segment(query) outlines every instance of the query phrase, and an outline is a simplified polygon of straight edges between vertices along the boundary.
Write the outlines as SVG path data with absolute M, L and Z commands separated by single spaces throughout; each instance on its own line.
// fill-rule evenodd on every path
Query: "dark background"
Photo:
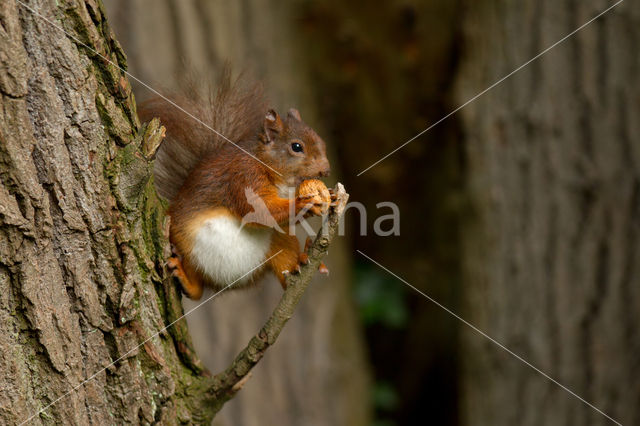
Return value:
M 330 251 L 330 279 L 318 279 L 282 337 L 237 398 L 228 404 L 215 422 L 222 424 L 365 424 L 388 425 L 431 424 L 611 424 L 608 419 L 539 374 L 356 252 L 361 250 L 623 424 L 640 424 L 640 277 L 638 269 L 640 213 L 639 64 L 640 8 L 626 1 L 361 176 L 357 174 L 613 4 L 605 1 L 391 1 L 379 3 L 344 1 L 241 2 L 105 0 L 112 25 L 127 54 L 131 73 L 154 87 L 171 90 L 190 72 L 214 78 L 228 59 L 236 70 L 248 70 L 262 80 L 280 112 L 293 105 L 330 145 L 333 175 L 329 182 L 342 181 L 353 199 L 367 206 L 367 235 L 358 235 L 359 216 L 354 209 L 346 214 L 348 234 Z M 270 311 L 280 291 L 273 281 L 252 292 L 234 293 L 214 301 L 192 315 L 189 322 L 201 356 L 212 370 L 222 369 Z M 375 218 L 390 211 L 375 208 L 382 201 L 394 201 L 401 209 L 401 235 L 381 237 L 372 234 Z M 135 87 L 138 100 L 150 96 L 143 87 Z

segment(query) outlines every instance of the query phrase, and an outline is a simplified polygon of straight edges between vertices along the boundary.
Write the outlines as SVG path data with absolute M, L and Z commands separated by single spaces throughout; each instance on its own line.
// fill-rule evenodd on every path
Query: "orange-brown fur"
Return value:
M 270 262 L 270 266 L 276 276 L 279 280 L 283 288 L 286 288 L 284 271 L 288 271 L 293 273 L 298 265 L 301 253 L 300 254 L 299 244 L 296 236 L 275 232 L 272 238 L 271 249 L 268 255 L 270 257 L 276 255 Z
M 227 74 L 215 96 L 208 100 L 189 98 L 186 102 L 195 115 L 199 113 L 214 128 L 254 156 L 253 158 L 231 143 L 223 140 L 201 124 L 160 99 L 153 99 L 140 105 L 139 114 L 143 121 L 158 116 L 167 129 L 167 137 L 160 148 L 155 168 L 156 182 L 159 193 L 170 200 L 168 213 L 171 218 L 170 240 L 177 255 L 169 263 L 188 297 L 199 299 L 205 285 L 218 286 L 222 283 L 213 283 L 194 266 L 190 258 L 194 237 L 201 224 L 209 218 L 223 214 L 241 218 L 254 211 L 244 192 L 248 187 L 263 200 L 273 218 L 280 224 L 287 224 L 292 206 L 296 214 L 306 208 L 313 214 L 322 214 L 330 200 L 328 191 L 322 182 L 310 178 L 328 174 L 329 164 L 327 160 L 324 143 L 314 131 L 301 121 L 298 112 L 292 109 L 283 121 L 273 110 L 266 111 L 266 103 L 257 85 L 239 87 L 233 84 Z M 295 236 L 274 232 L 269 256 L 282 251 L 268 263 L 284 287 L 284 271 L 296 272 L 301 251 Z M 278 192 L 278 185 L 298 186 L 295 199 L 282 198 Z M 292 141 L 299 141 L 304 147 L 304 157 L 291 151 Z M 264 226 L 259 218 L 248 226 Z M 186 99 L 177 97 L 176 103 Z M 226 119 L 219 114 L 227 114 Z

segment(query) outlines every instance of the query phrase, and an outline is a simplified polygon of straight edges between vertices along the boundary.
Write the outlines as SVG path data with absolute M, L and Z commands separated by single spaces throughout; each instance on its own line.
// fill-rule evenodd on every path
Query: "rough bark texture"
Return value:
M 1 103 L 0 144 L 0 347 L 0 423 L 17 425 L 118 358 L 124 358 L 33 419 L 31 423 L 106 424 L 149 423 L 162 418 L 168 422 L 190 418 L 179 396 L 193 376 L 177 359 L 172 340 L 163 334 L 127 355 L 128 351 L 163 327 L 162 304 L 153 286 L 159 285 L 164 244 L 162 207 L 155 196 L 144 149 L 155 137 L 139 128 L 128 83 L 121 71 L 12 0 L 0 4 L 2 70 L 0 74 Z M 121 66 L 126 66 L 123 53 L 106 23 L 99 2 L 29 2 L 30 6 L 82 41 Z
M 467 319 L 623 424 L 640 424 L 640 333 L 636 323 L 640 315 L 640 123 L 639 45 L 640 9 L 637 2 L 626 2 L 462 111 L 470 194 L 475 219 L 465 232 L 465 294 Z M 463 61 L 458 79 L 457 104 L 462 103 L 613 3 L 608 1 L 536 1 L 517 2 L 467 2 L 468 11 L 464 26 Z M 610 421 L 472 331 L 463 331 L 464 376 L 464 424 L 521 425 L 611 424 Z
M 0 62 L 0 288 L 0 424 L 207 424 L 222 404 L 239 389 L 236 381 L 221 381 L 222 376 L 202 377 L 197 367 L 182 360 L 175 348 L 191 344 L 183 319 L 167 332 L 157 333 L 177 318 L 182 312 L 176 287 L 166 278 L 165 261 L 168 255 L 167 230 L 163 203 L 157 198 L 152 179 L 152 160 L 163 131 L 156 119 L 140 127 L 130 86 L 120 67 L 126 68 L 125 56 L 107 24 L 101 2 L 88 1 L 40 1 L 22 5 L 10 0 L 0 5 Z M 285 295 L 288 317 L 295 305 L 288 298 L 299 297 L 311 278 L 308 266 Z M 265 329 L 271 345 L 287 318 L 276 317 Z M 327 238 L 320 238 L 315 244 L 326 250 Z M 310 263 L 319 262 L 320 250 Z
M 225 61 L 230 60 L 235 71 L 247 69 L 263 82 L 279 112 L 297 106 L 305 120 L 325 136 L 330 150 L 333 140 L 318 126 L 319 120 L 309 93 L 310 84 L 301 71 L 298 40 L 289 2 L 267 2 L 257 1 L 235 2 L 188 1 L 111 0 L 106 3 L 113 26 L 128 55 L 132 73 L 146 82 L 166 90 L 175 88 L 188 70 L 207 78 L 220 72 Z M 316 277 L 298 308 L 295 319 L 288 324 L 276 345 L 266 355 L 243 390 L 223 408 L 213 423 L 228 425 L 300 425 L 368 424 L 369 400 L 367 365 L 349 286 L 351 256 L 339 238 L 333 244 L 326 261 L 331 272 L 330 279 Z M 269 277 L 254 290 L 225 294 L 194 312 L 188 317 L 195 346 L 205 365 L 214 372 L 226 367 L 268 317 L 283 292 L 276 280 Z M 149 95 L 143 87 L 136 87 L 136 96 L 140 100 Z M 332 159 L 332 180 L 340 173 Z M 187 300 L 186 309 L 194 306 Z

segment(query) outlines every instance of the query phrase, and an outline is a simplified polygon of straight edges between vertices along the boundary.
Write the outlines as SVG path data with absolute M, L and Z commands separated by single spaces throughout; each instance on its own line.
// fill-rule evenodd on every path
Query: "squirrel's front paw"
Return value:
M 332 201 L 332 197 L 330 192 L 326 186 L 322 181 L 315 179 L 302 181 L 297 190 L 297 201 L 312 214 L 317 215 L 323 215 L 327 213 Z

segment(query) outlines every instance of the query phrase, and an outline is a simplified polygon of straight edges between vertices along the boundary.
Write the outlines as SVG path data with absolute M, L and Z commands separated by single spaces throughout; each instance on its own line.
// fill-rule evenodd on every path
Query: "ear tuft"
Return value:
M 282 121 L 276 111 L 270 108 L 265 115 L 264 124 L 264 132 L 266 136 L 266 142 L 268 143 L 273 142 L 274 138 L 283 131 L 283 125 Z
M 301 118 L 300 114 L 298 110 L 294 108 L 290 108 L 288 112 L 288 117 L 293 118 L 298 121 L 302 121 Z
M 278 115 L 276 111 L 272 109 L 269 109 L 266 114 L 265 119 L 270 122 L 275 122 Z

